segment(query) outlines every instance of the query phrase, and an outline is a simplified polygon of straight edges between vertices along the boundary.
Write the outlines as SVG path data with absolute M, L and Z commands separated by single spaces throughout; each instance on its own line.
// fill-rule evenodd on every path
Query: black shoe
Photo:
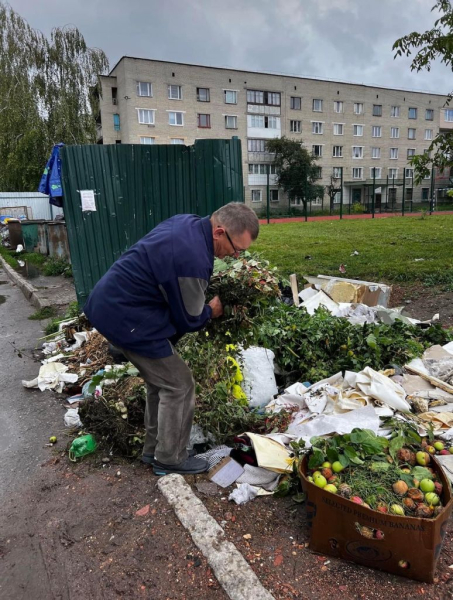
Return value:
M 141 458 L 141 462 L 147 465 L 154 465 L 155 459 L 155 458 L 154 454 L 142 454 Z M 192 449 L 188 451 L 188 456 L 190 457 L 195 456 L 197 452 L 196 451 L 195 449 Z
M 188 457 L 184 462 L 174 465 L 166 465 L 154 459 L 153 470 L 155 475 L 164 475 L 174 473 L 182 474 L 182 475 L 203 473 L 209 469 L 209 464 L 206 460 L 193 457 Z

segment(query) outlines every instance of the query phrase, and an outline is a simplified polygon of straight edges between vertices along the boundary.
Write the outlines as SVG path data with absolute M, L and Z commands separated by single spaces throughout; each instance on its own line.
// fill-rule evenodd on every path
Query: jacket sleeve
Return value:
M 170 280 L 160 285 L 159 287 L 169 306 L 172 322 L 179 334 L 197 331 L 203 328 L 207 322 L 212 316 L 212 310 L 210 306 L 206 304 L 205 293 L 208 286 L 208 281 L 202 278 L 190 277 L 179 277 Z

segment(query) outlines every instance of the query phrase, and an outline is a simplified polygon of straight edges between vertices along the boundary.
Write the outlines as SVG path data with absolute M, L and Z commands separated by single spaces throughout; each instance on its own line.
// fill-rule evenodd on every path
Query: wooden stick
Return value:
M 453 394 L 453 386 L 448 384 L 437 378 L 429 375 L 424 374 L 424 373 L 416 368 L 405 365 L 406 370 L 419 376 L 430 383 L 434 386 L 450 394 Z
M 297 278 L 295 274 L 291 274 L 290 277 L 290 283 L 293 296 L 293 299 L 295 306 L 299 306 L 300 302 L 299 294 L 298 289 Z

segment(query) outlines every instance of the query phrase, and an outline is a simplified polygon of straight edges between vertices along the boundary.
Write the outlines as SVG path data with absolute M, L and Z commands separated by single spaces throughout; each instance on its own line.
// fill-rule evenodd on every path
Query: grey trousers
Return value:
M 160 463 L 171 465 L 178 464 L 186 460 L 188 456 L 187 450 L 193 419 L 195 400 L 195 384 L 190 369 L 176 352 L 171 356 L 160 359 L 151 359 L 122 348 L 122 352 L 131 363 L 136 366 L 147 385 L 147 397 L 145 413 L 145 428 L 146 432 L 143 453 L 148 455 L 153 454 Z

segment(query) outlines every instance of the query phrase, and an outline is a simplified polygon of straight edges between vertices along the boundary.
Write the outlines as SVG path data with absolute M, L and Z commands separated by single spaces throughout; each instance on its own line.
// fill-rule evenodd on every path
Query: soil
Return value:
M 441 288 L 433 287 L 426 287 L 419 283 L 403 286 L 393 285 L 390 303 L 391 307 L 406 306 L 406 313 L 411 317 L 421 320 L 431 319 L 437 313 L 439 313 L 442 325 L 446 327 L 453 327 L 453 292 L 445 292 Z
M 83 597 L 98 600 L 145 598 L 155 600 L 226 600 L 226 595 L 220 587 L 207 563 L 156 488 L 157 479 L 148 468 L 138 463 L 102 462 L 102 457 L 87 458 L 79 464 L 68 463 L 61 444 L 59 450 L 49 447 L 49 458 L 43 465 L 36 481 L 4 501 L 0 526 L 0 568 L 3 574 L 0 584 L 0 598 L 44 600 Z M 207 492 L 200 494 L 196 485 L 205 481 L 205 476 L 192 476 L 187 479 L 210 513 L 223 527 L 229 540 L 236 545 L 266 588 L 279 600 L 326 600 L 334 589 L 344 600 L 395 597 L 406 600 L 422 597 L 428 600 L 446 599 L 453 597 L 453 571 L 448 568 L 453 562 L 453 522 L 446 535 L 434 585 L 423 584 L 313 553 L 309 550 L 304 506 L 296 504 L 289 498 L 262 497 L 241 506 L 228 501 L 229 490 L 218 488 L 212 496 L 212 486 L 199 486 Z M 136 514 L 142 508 L 145 515 Z

